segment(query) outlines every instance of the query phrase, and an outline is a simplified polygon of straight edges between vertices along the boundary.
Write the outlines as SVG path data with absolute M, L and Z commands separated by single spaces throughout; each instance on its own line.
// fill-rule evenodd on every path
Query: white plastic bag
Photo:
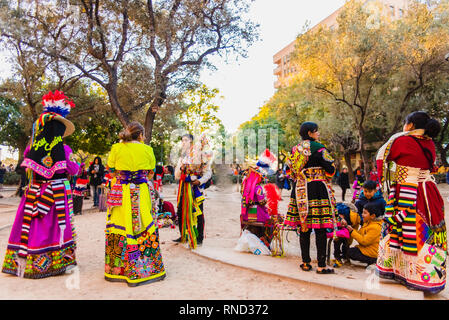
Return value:
M 249 248 L 248 239 L 247 235 L 249 232 L 248 230 L 244 230 L 242 233 L 241 237 L 240 237 L 236 246 L 234 249 L 234 250 L 242 252 L 251 252 Z
M 237 245 L 235 248 L 235 250 L 243 252 L 251 252 L 256 255 L 271 255 L 271 252 L 267 247 L 258 237 L 247 230 L 244 230 L 241 236 L 238 241 Z

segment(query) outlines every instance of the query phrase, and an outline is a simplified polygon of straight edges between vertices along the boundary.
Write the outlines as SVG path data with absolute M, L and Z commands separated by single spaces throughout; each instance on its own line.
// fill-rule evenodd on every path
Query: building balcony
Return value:
M 279 66 L 278 67 L 274 69 L 273 74 L 279 76 L 283 75 L 282 74 L 282 68 L 283 67 Z

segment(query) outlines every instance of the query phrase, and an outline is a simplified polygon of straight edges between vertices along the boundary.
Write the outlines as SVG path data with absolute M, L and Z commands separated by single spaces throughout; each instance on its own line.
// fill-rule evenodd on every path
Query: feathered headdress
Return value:
M 56 90 L 54 93 L 50 91 L 50 92 L 43 96 L 42 101 L 44 107 L 43 112 L 49 112 L 56 113 L 65 118 L 75 106 L 74 102 L 66 97 L 64 93 Z
M 75 106 L 74 102 L 66 97 L 64 93 L 61 91 L 56 90 L 53 94 L 52 90 L 42 97 L 43 111 L 42 113 L 35 123 L 33 130 L 36 135 L 42 128 L 46 122 L 53 120 L 57 120 L 61 122 L 65 125 L 66 129 L 62 137 L 68 136 L 74 132 L 75 128 L 72 122 L 66 119 L 66 117 L 71 111 Z
M 257 166 L 263 170 L 268 172 L 271 168 L 272 171 L 275 167 L 275 166 L 277 159 L 275 155 L 268 149 L 266 149 L 259 157 L 257 164 Z

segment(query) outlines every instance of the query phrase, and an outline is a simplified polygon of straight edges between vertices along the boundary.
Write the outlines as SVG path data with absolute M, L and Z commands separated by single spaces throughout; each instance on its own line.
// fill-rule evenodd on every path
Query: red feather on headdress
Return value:
M 282 199 L 281 196 L 281 192 L 279 188 L 274 184 L 270 183 L 265 185 L 264 188 L 266 194 L 267 202 L 266 208 L 268 209 L 268 213 L 271 215 L 278 215 L 278 207 L 279 201 L 283 200 Z

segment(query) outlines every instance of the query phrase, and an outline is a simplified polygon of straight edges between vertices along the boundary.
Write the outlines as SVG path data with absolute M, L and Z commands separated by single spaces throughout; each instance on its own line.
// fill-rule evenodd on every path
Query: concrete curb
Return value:
M 0 231 L 5 230 L 3 229 L 7 229 L 13 226 L 12 225 L 12 224 L 8 224 L 10 225 L 0 226 Z
M 397 283 L 381 280 L 377 282 L 377 288 L 369 289 L 366 285 L 366 279 L 360 279 L 344 277 L 337 275 L 318 275 L 314 272 L 308 273 L 299 270 L 298 263 L 293 266 L 290 265 L 292 259 L 284 258 L 275 258 L 267 256 L 260 256 L 244 253 L 235 252 L 231 249 L 227 248 L 207 247 L 203 246 L 191 251 L 197 255 L 218 262 L 237 267 L 263 273 L 269 275 L 297 281 L 307 286 L 318 286 L 326 290 L 330 289 L 335 293 L 343 294 L 348 293 L 361 299 L 376 300 L 424 300 L 424 293 L 417 291 L 411 291 Z M 288 259 L 283 261 L 280 259 Z

